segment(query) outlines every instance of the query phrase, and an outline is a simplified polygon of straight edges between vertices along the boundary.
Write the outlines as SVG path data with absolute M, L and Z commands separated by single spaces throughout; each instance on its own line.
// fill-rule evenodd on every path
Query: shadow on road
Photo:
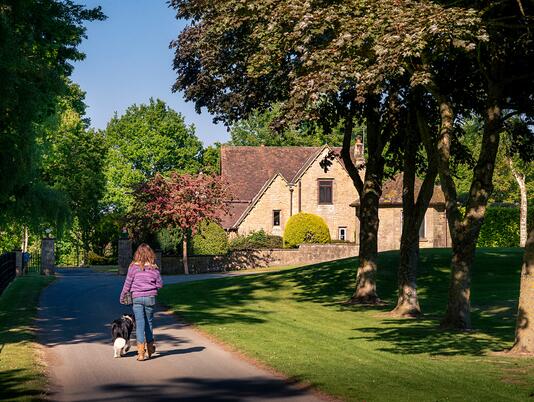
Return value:
M 256 377 L 244 379 L 214 379 L 185 377 L 172 379 L 168 385 L 173 387 L 178 386 L 185 391 L 180 395 L 169 395 L 166 387 L 159 384 L 115 384 L 102 386 L 101 390 L 107 393 L 113 392 L 115 397 L 107 398 L 108 401 L 121 400 L 128 396 L 135 395 L 137 400 L 145 399 L 154 402 L 181 401 L 200 402 L 208 401 L 223 402 L 237 402 L 260 396 L 262 400 L 284 400 L 282 399 L 309 395 L 310 387 L 296 387 L 297 379 L 286 381 Z M 91 402 L 96 400 L 87 399 L 86 402 Z

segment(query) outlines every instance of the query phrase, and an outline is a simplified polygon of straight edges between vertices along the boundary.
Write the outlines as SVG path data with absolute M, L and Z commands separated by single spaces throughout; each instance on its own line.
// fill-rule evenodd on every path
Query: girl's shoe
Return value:
M 139 361 L 144 361 L 145 359 L 145 344 L 143 343 L 138 343 L 137 348 L 138 348 L 138 352 L 137 359 Z
M 156 347 L 154 341 L 150 342 L 149 341 L 146 345 L 146 349 L 148 357 L 149 359 L 155 353 L 156 349 Z

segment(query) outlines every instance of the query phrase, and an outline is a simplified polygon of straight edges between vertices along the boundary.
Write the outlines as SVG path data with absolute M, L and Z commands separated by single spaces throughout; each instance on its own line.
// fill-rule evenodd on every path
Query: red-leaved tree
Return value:
M 197 229 L 200 222 L 204 220 L 219 222 L 228 211 L 226 200 L 228 200 L 227 187 L 220 177 L 203 174 L 193 175 L 174 172 L 167 176 L 157 175 L 152 179 L 141 186 L 137 192 L 138 199 L 143 206 L 143 214 L 152 229 L 166 228 L 171 229 L 178 227 L 183 231 L 183 261 L 185 274 L 189 274 L 187 246 L 188 239 Z

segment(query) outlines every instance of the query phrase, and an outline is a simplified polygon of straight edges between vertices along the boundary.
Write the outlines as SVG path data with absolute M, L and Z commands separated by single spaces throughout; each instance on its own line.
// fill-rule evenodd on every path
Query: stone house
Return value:
M 228 232 L 243 235 L 262 229 L 271 234 L 282 236 L 287 220 L 294 214 L 301 212 L 313 213 L 322 217 L 328 225 L 332 239 L 358 243 L 359 239 L 359 225 L 356 213 L 359 204 L 357 192 L 341 160 L 335 158 L 326 173 L 319 163 L 332 150 L 337 151 L 341 149 L 326 146 L 316 147 L 221 146 L 221 175 L 228 183 L 233 198 L 229 203 L 229 213 L 223 220 L 222 225 Z M 380 205 L 379 250 L 398 249 L 400 245 L 400 233 L 402 214 L 402 175 L 385 183 Z M 447 234 L 443 194 L 437 186 L 420 233 L 422 247 L 445 247 L 450 244 Z M 353 151 L 355 163 L 363 162 L 363 147 L 361 143 L 357 143 Z

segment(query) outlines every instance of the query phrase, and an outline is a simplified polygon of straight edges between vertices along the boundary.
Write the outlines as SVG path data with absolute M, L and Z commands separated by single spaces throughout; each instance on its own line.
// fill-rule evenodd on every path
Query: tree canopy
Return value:
M 0 161 L 0 209 L 6 213 L 20 203 L 33 204 L 40 202 L 36 194 L 43 194 L 50 191 L 44 190 L 43 185 L 36 180 L 39 161 L 36 140 L 39 134 L 39 126 L 55 113 L 55 106 L 58 97 L 68 92 L 68 85 L 66 79 L 72 73 L 73 67 L 71 62 L 84 59 L 84 54 L 77 49 L 85 35 L 84 22 L 105 19 L 100 7 L 89 9 L 70 0 L 52 0 L 48 1 L 26 0 L 5 0 L 0 5 L 0 110 L 0 147 L 2 151 L 2 157 Z
M 148 104 L 134 105 L 130 106 L 122 116 L 115 115 L 108 124 L 105 132 L 105 136 L 109 149 L 106 165 L 106 171 L 107 187 L 105 201 L 110 207 L 122 213 L 129 212 L 133 201 L 132 191 L 133 187 L 152 178 L 158 173 L 177 171 L 185 173 L 197 173 L 201 166 L 202 144 L 195 134 L 194 126 L 187 126 L 182 115 L 168 107 L 163 101 L 150 99 Z
M 228 0 L 209 3 L 199 0 L 173 0 L 170 4 L 177 9 L 177 16 L 191 21 L 173 44 L 175 48 L 174 68 L 178 75 L 174 89 L 184 91 L 186 98 L 195 102 L 198 111 L 204 107 L 229 125 L 278 103 L 282 111 L 276 126 L 283 128 L 300 122 L 316 122 L 327 128 L 344 122 L 341 158 L 360 196 L 360 264 L 354 299 L 369 302 L 377 299 L 374 280 L 378 223 L 378 205 L 385 165 L 401 145 L 406 150 L 409 163 L 421 145 L 411 145 L 403 139 L 418 131 L 429 162 L 427 184 L 431 186 L 436 168 L 446 200 L 448 220 L 453 242 L 453 251 L 450 299 L 443 325 L 458 328 L 469 328 L 469 270 L 473 260 L 476 241 L 493 186 L 492 179 L 500 137 L 507 119 L 515 114 L 530 116 L 533 110 L 532 47 L 532 4 L 514 1 L 454 2 L 403 0 L 392 2 L 387 0 L 322 2 L 296 2 L 289 0 L 275 2 Z M 472 164 L 472 177 L 464 210 L 458 207 L 458 191 L 454 178 L 454 166 L 461 157 L 459 121 L 475 114 L 483 120 L 483 129 L 478 138 L 480 150 Z M 367 155 L 364 181 L 352 161 L 349 152 L 355 121 L 365 122 Z M 428 203 L 418 201 L 407 206 L 423 210 Z

